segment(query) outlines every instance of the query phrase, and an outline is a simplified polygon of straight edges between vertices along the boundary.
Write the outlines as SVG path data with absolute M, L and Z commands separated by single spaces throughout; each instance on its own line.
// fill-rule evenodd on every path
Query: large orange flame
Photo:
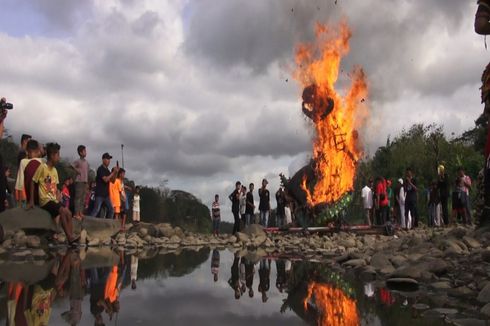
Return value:
M 319 326 L 355 326 L 360 325 L 356 302 L 352 299 L 345 295 L 343 291 L 326 284 L 311 282 L 308 286 L 307 296 L 304 300 L 304 309 L 308 311 L 308 304 L 311 303 L 317 308 L 319 317 L 317 321 Z
M 302 44 L 297 47 L 295 56 L 297 68 L 294 74 L 295 79 L 305 88 L 314 84 L 314 101 L 326 103 L 327 99 L 333 100 L 334 104 L 333 111 L 326 115 L 321 112 L 312 112 L 311 117 L 314 122 L 315 134 L 312 157 L 316 163 L 315 168 L 316 183 L 312 189 L 307 185 L 306 176 L 301 186 L 306 192 L 308 204 L 312 206 L 322 203 L 332 203 L 338 200 L 348 191 L 352 191 L 357 163 L 362 155 L 357 130 L 365 119 L 367 115 L 367 108 L 364 102 L 368 93 L 367 83 L 362 68 L 356 67 L 349 77 L 351 81 L 350 87 L 343 96 L 335 90 L 334 86 L 338 79 L 341 60 L 349 51 L 349 40 L 352 35 L 347 23 L 343 22 L 336 28 L 320 24 L 316 25 L 316 42 L 309 44 Z

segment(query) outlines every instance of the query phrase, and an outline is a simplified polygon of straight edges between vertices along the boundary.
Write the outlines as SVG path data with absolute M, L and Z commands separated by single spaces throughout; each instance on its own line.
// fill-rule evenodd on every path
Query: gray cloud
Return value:
M 159 2 L 126 0 L 107 2 L 46 0 L 34 2 L 22 1 L 21 18 L 31 19 L 29 26 L 19 25 L 18 30 L 33 32 L 25 37 L 9 32 L 16 27 L 0 32 L 0 89 L 17 106 L 8 119 L 7 126 L 16 139 L 25 131 L 42 141 L 55 140 L 62 144 L 62 155 L 74 159 L 76 144 L 87 144 L 92 167 L 99 165 L 101 153 L 108 151 L 120 160 L 120 144 L 125 144 L 125 160 L 129 177 L 140 183 L 158 185 L 163 178 L 168 178 L 173 188 L 183 188 L 207 199 L 213 193 L 228 194 L 235 180 L 259 182 L 265 175 L 275 179 L 278 172 L 286 172 L 291 161 L 310 150 L 311 129 L 300 112 L 300 88 L 291 78 L 294 48 L 299 42 L 312 41 L 315 22 L 334 23 L 345 16 L 353 30 L 350 53 L 342 63 L 343 72 L 339 84 L 347 84 L 347 75 L 353 65 L 360 64 L 366 70 L 370 87 L 371 117 L 363 138 L 370 151 L 410 123 L 435 121 L 445 124 L 450 132 L 470 127 L 479 111 L 478 82 L 486 60 L 482 39 L 474 34 L 472 23 L 476 7 L 473 2 L 450 0 L 444 2 L 433 0 L 411 2 L 396 0 L 381 4 L 374 1 L 296 1 L 291 0 L 243 1 L 206 0 L 189 2 Z M 6 12 L 15 14 L 16 2 L 7 0 Z

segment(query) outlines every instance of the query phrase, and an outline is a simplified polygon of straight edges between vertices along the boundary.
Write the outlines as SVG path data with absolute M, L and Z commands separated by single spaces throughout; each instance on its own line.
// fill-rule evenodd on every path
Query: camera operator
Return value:
M 4 212 L 6 205 L 6 200 L 7 180 L 5 174 L 5 168 L 3 158 L 0 152 L 0 212 Z M 7 103 L 5 98 L 1 98 L 0 101 L 0 140 L 3 135 L 4 129 L 4 122 L 6 118 L 7 114 L 7 110 L 13 107 L 10 103 Z

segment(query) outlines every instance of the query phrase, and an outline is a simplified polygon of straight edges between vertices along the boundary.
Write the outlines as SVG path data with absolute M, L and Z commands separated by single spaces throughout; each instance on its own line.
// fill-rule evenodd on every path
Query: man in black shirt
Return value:
M 240 221 L 239 210 L 240 206 L 239 203 L 241 187 L 241 182 L 237 180 L 235 189 L 228 197 L 232 203 L 232 212 L 234 217 L 234 221 L 233 234 L 240 231 Z
M 112 219 L 114 214 L 114 210 L 109 196 L 109 182 L 114 181 L 116 177 L 119 170 L 119 166 L 117 165 L 111 173 L 108 167 L 112 158 L 112 156 L 108 153 L 104 153 L 102 157 L 102 163 L 97 170 L 96 178 L 95 199 L 95 204 L 90 216 L 97 216 L 101 208 L 102 204 L 105 204 L 108 212 L 107 215 L 108 218 Z
M 6 207 L 6 200 L 7 182 L 7 178 L 5 174 L 5 168 L 3 158 L 1 154 L 0 155 L 0 212 L 4 211 Z M 3 109 L 0 113 L 0 139 L 3 135 L 4 127 L 4 122 L 6 118 L 7 114 L 7 110 Z M 1 98 L 3 99 L 1 100 L 5 102 L 5 98 Z
M 437 187 L 439 191 L 440 202 L 442 207 L 442 211 L 443 219 L 444 224 L 447 225 L 449 224 L 449 217 L 448 206 L 449 190 L 448 177 L 446 173 L 445 172 L 445 168 L 443 165 L 439 165 L 438 170 L 438 182 Z
M 416 182 L 413 177 L 413 173 L 411 169 L 407 167 L 406 172 L 406 177 L 404 182 L 404 186 L 406 195 L 405 204 L 405 218 L 408 224 L 408 216 L 410 213 L 412 220 L 412 227 L 418 227 L 417 203 L 417 191 Z
M 246 213 L 245 211 L 246 226 L 250 225 L 252 221 L 255 222 L 254 209 L 255 211 L 254 199 L 253 195 L 254 185 L 253 183 L 250 183 L 249 187 L 249 191 L 246 196 Z
M 260 200 L 259 204 L 260 218 L 260 223 L 265 227 L 267 227 L 267 223 L 269 218 L 270 208 L 270 194 L 268 189 L 266 189 L 268 182 L 266 179 L 262 179 L 262 187 L 258 190 Z
M 276 216 L 276 222 L 278 227 L 282 227 L 285 226 L 285 206 L 286 202 L 284 190 L 281 186 L 277 192 L 275 193 L 277 205 Z

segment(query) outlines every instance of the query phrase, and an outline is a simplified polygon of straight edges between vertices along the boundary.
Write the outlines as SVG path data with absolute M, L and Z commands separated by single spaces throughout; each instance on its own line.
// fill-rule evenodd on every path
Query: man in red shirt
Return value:
M 26 194 L 26 199 L 28 203 L 30 200 L 30 192 L 31 182 L 33 177 L 41 163 L 41 149 L 38 142 L 32 139 L 27 143 L 27 154 L 30 161 L 26 166 L 24 170 L 24 187 Z M 34 197 L 34 204 L 39 205 L 38 185 L 35 182 Z
M 376 199 L 377 221 L 377 225 L 384 225 L 388 219 L 389 209 L 389 201 L 387 193 L 387 187 L 386 180 L 382 177 L 378 177 L 376 183 Z

